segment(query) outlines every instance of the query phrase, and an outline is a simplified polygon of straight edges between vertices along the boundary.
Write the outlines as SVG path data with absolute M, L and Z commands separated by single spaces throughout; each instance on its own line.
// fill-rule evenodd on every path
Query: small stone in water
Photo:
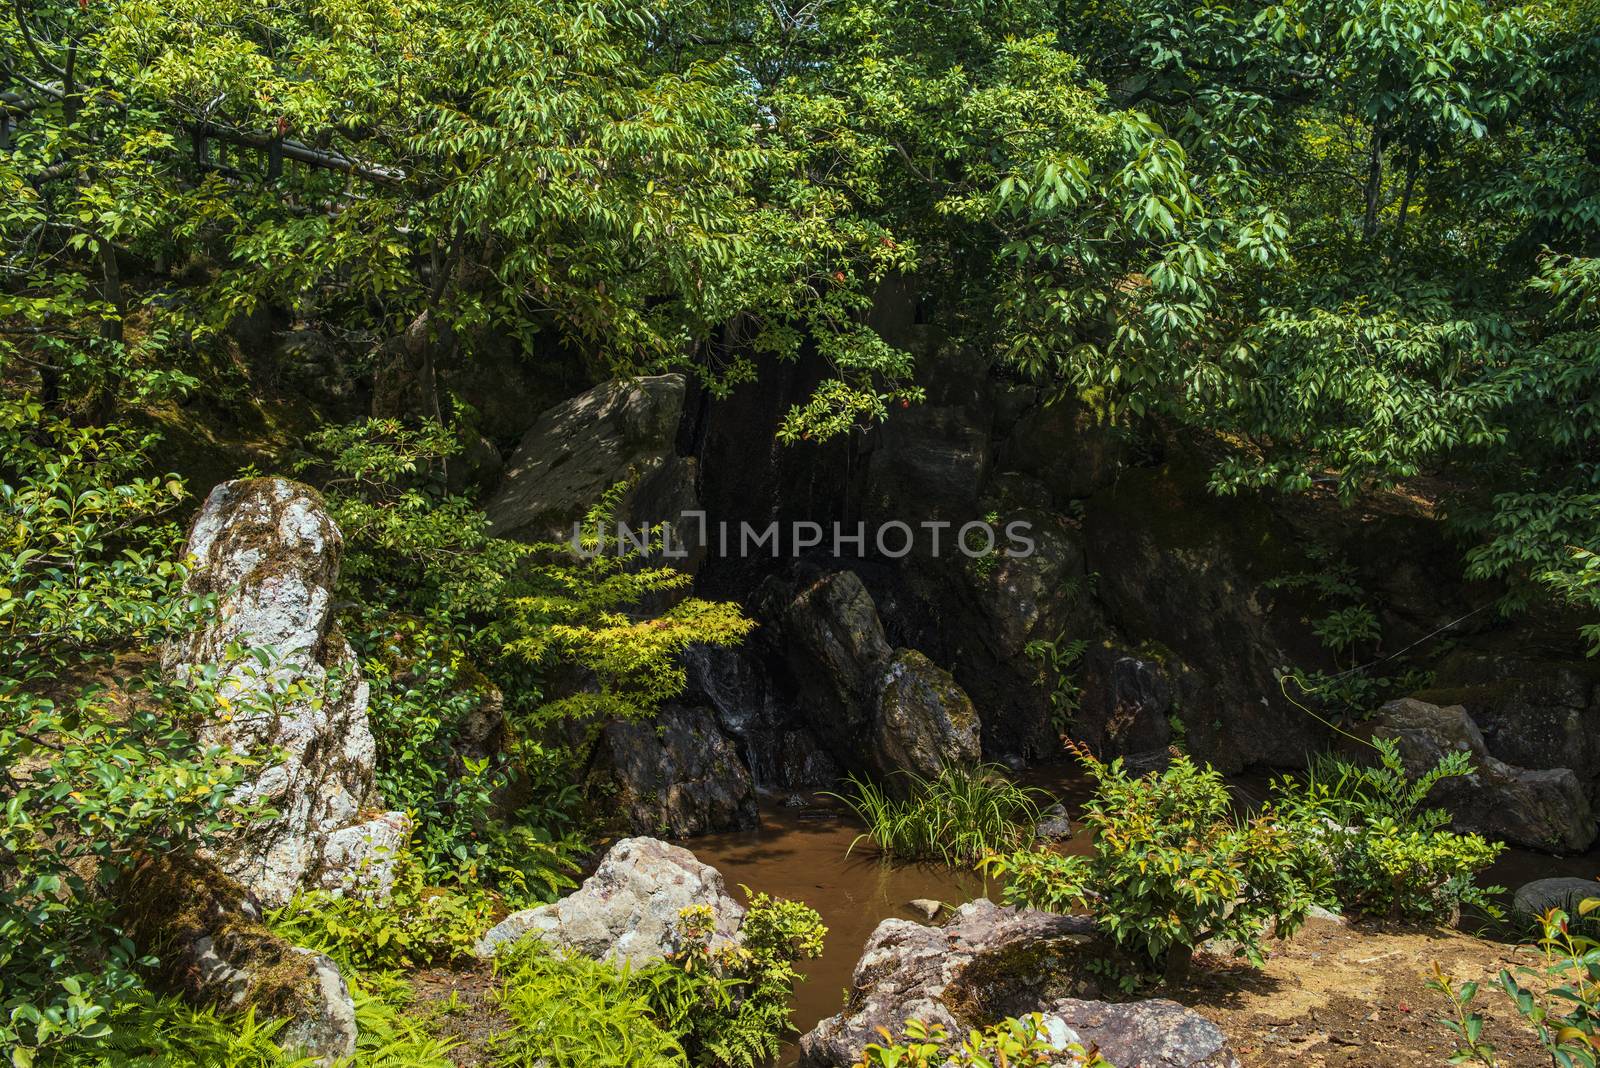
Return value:
M 929 920 L 934 919 L 943 907 L 942 902 L 931 899 L 913 899 L 907 903 L 910 908 L 922 914 Z

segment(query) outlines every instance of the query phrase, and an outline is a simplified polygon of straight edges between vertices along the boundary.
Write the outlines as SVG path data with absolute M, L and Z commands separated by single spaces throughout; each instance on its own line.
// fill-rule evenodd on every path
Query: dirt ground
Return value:
M 1474 938 L 1458 931 L 1366 926 L 1313 919 L 1287 943 L 1275 943 L 1265 971 L 1207 955 L 1197 958 L 1193 987 L 1178 998 L 1221 1026 L 1245 1068 L 1279 1068 L 1287 1064 L 1333 1068 L 1432 1068 L 1448 1064 L 1453 1037 L 1438 1021 L 1450 1011 L 1443 998 L 1426 987 L 1435 961 L 1456 981 L 1477 980 L 1482 986 L 1474 1004 L 1486 1017 L 1484 1034 L 1506 1068 L 1536 1068 L 1550 1063 L 1493 980 L 1502 969 L 1535 964 L 1535 950 Z
M 448 1054 L 454 1063 L 464 1068 L 487 1063 L 488 1046 L 492 1037 L 507 1026 L 506 1016 L 489 998 L 494 985 L 491 967 L 487 963 L 459 970 L 436 968 L 421 971 L 410 975 L 417 1010 L 427 1014 L 440 1037 L 458 1043 Z

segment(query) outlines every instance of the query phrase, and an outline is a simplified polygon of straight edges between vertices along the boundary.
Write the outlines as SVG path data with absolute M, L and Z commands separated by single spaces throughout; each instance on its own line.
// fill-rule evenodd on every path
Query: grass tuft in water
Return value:
M 908 780 L 909 792 L 903 797 L 892 794 L 876 783 L 849 776 L 850 796 L 834 795 L 846 803 L 869 828 L 852 842 L 851 850 L 863 841 L 871 841 L 884 856 L 903 861 L 934 860 L 953 867 L 974 865 L 990 853 L 1019 849 L 1033 839 L 1042 801 L 1049 798 L 1044 791 L 1012 782 L 1001 765 L 988 764 L 970 768 L 949 765 L 933 778 L 909 772 L 899 772 Z

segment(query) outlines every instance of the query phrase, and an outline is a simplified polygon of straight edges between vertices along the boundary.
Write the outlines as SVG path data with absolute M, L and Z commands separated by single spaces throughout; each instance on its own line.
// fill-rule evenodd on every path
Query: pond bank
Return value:
M 1431 1054 L 1445 1046 L 1430 1033 L 1438 1006 L 1420 996 L 1430 960 L 1448 957 L 1469 972 L 1492 975 L 1514 948 L 1449 931 L 1425 932 L 1314 924 L 1276 955 L 1265 980 L 1252 981 L 1241 966 L 1214 959 L 1198 976 L 1192 1006 L 1214 1017 L 1235 1042 L 1246 1065 L 1327 1042 L 1329 1049 L 1311 1062 L 1343 1065 L 1400 1063 L 1346 1058 L 1351 1006 L 1366 1005 L 1357 1020 L 1379 1026 L 1389 1050 Z M 806 978 L 793 997 L 794 1023 L 800 1034 L 840 1009 L 863 944 L 880 921 L 890 917 L 926 922 L 908 902 L 923 897 L 955 905 L 999 891 L 976 872 L 959 871 L 932 864 L 890 865 L 864 840 L 851 847 L 863 827 L 835 798 L 805 795 L 806 807 L 788 807 L 781 798 L 766 798 L 761 807 L 762 824 L 758 829 L 697 837 L 680 843 L 723 874 L 730 887 L 744 886 L 810 904 L 829 928 L 824 955 L 800 966 Z M 1600 874 L 1600 849 L 1576 857 L 1558 857 L 1510 848 L 1482 879 L 1508 888 L 1504 903 L 1523 881 L 1554 876 L 1595 877 Z M 1382 984 L 1396 1002 L 1421 1003 L 1416 1016 L 1384 1017 L 1383 991 L 1331 977 L 1317 979 L 1319 953 L 1357 961 L 1373 954 L 1394 964 L 1394 974 Z M 1075 766 L 1058 765 L 1030 770 L 1025 779 L 1061 800 L 1075 818 L 1090 789 Z M 1323 1028 L 1308 1018 L 1294 1031 L 1286 1022 L 1300 1010 L 1274 1015 L 1279 999 L 1308 996 L 1316 991 L 1324 1018 L 1345 1023 Z M 1265 781 L 1240 780 L 1233 785 L 1246 807 L 1265 795 Z M 794 1065 L 799 1047 L 790 1041 L 778 1065 Z M 1086 851 L 1089 843 L 1081 829 L 1065 848 Z M 1402 955 L 1415 956 L 1417 969 L 1397 964 Z M 1351 968 L 1352 981 L 1364 969 Z

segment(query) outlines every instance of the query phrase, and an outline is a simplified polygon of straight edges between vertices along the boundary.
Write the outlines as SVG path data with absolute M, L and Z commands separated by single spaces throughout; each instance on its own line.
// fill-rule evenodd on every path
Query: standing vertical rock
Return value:
M 278 751 L 240 791 L 240 800 L 268 805 L 279 815 L 243 830 L 219 858 L 224 869 L 268 905 L 284 904 L 301 888 L 388 890 L 394 854 L 410 831 L 404 813 L 382 813 L 373 785 L 375 747 L 367 716 L 368 690 L 351 647 L 333 623 L 333 601 L 342 551 L 342 535 L 315 490 L 282 478 L 259 478 L 222 482 L 208 496 L 190 532 L 186 550 L 192 565 L 185 592 L 215 597 L 215 607 L 202 628 L 173 640 L 164 652 L 164 667 L 179 677 L 204 669 L 218 672 L 220 693 L 237 712 L 208 728 L 204 741 L 259 755 Z M 266 665 L 247 652 L 266 650 Z

